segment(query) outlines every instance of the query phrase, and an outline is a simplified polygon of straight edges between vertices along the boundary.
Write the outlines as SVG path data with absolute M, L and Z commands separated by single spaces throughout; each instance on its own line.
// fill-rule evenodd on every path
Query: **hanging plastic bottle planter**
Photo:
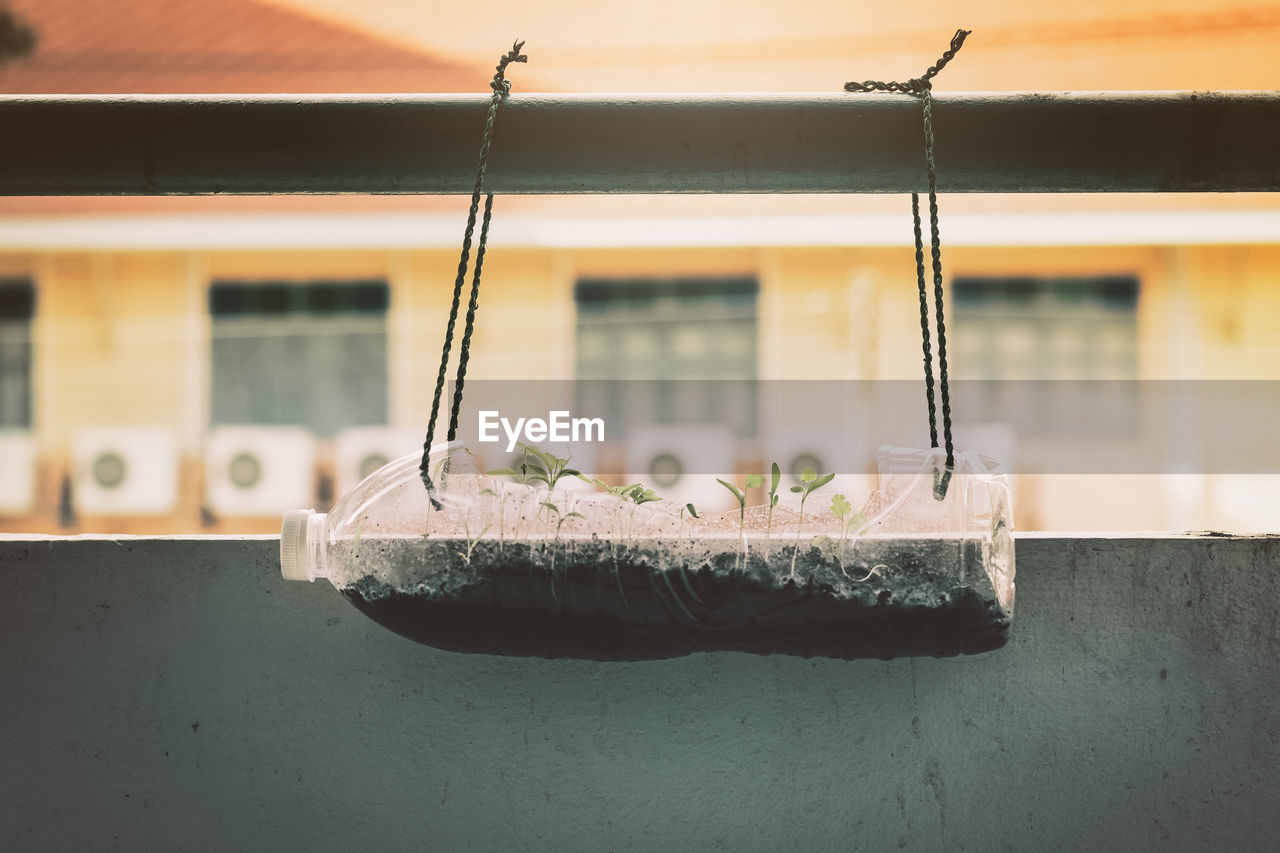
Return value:
M 880 449 L 880 487 L 857 512 L 844 496 L 821 491 L 831 477 L 808 471 L 800 480 L 798 509 L 777 505 L 778 467 L 747 485 L 769 489 L 765 505 L 747 508 L 745 491 L 726 482 L 741 506 L 711 517 L 632 485 L 589 493 L 564 487 L 570 462 L 531 447 L 518 471 L 481 473 L 456 435 L 493 197 L 487 194 L 459 360 L 447 443 L 432 443 L 497 109 L 510 89 L 503 76 L 508 63 L 525 61 L 518 44 L 498 64 L 427 435 L 428 454 L 406 456 L 378 470 L 342 498 L 327 515 L 304 509 L 285 514 L 281 542 L 281 570 L 287 580 L 326 580 L 373 620 L 413 640 L 449 650 L 495 654 L 616 660 L 655 659 L 716 650 L 855 658 L 978 653 L 1003 646 L 1014 606 L 1014 556 L 1009 488 L 997 462 L 974 453 L 954 452 L 951 436 L 929 82 L 954 54 L 968 34 L 960 30 L 942 59 L 921 78 L 906 83 L 847 84 L 852 91 L 908 91 L 923 100 L 943 441 L 939 448 L 919 201 L 912 195 L 925 372 L 932 450 Z
M 764 506 L 697 518 L 662 501 L 643 502 L 606 492 L 593 493 L 482 475 L 458 441 L 431 453 L 436 502 L 422 486 L 416 454 L 387 465 L 347 494 L 328 515 L 302 509 L 285 515 L 281 549 L 283 576 L 293 580 L 327 580 L 373 620 L 413 640 L 456 651 L 607 660 L 652 659 L 716 650 L 858 658 L 977 653 L 1004 645 L 1013 607 L 1013 553 L 1006 482 L 985 457 L 961 453 L 945 499 L 934 498 L 935 476 L 945 462 L 941 451 L 883 451 L 881 486 L 861 512 L 836 515 L 816 490 L 802 512 Z

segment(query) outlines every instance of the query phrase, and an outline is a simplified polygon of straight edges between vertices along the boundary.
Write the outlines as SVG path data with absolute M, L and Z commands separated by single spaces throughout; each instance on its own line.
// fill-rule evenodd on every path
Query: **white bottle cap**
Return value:
M 280 545 L 280 556 L 281 572 L 284 579 L 298 581 L 314 581 L 313 549 L 308 541 L 311 517 L 316 514 L 312 509 L 287 511 L 283 518 Z

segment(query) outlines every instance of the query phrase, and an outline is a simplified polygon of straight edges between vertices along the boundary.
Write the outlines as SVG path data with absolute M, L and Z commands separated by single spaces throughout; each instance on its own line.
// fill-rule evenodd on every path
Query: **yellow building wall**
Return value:
M 386 277 L 393 291 L 389 323 L 390 420 L 399 426 L 425 427 L 458 259 L 456 250 L 181 252 L 151 251 L 8 253 L 0 256 L 0 274 L 32 276 L 37 285 L 37 315 L 34 321 L 34 425 L 41 452 L 39 511 L 28 518 L 0 519 L 0 530 L 60 530 L 56 507 L 73 435 L 83 427 L 108 424 L 165 425 L 176 431 L 184 450 L 180 512 L 172 519 L 81 520 L 82 529 L 167 531 L 232 529 L 223 525 L 202 528 L 199 440 L 208 426 L 208 285 L 215 279 Z M 571 378 L 574 364 L 574 283 L 581 277 L 756 275 L 760 282 L 760 378 L 919 378 L 919 323 L 913 251 L 909 248 L 780 248 L 650 250 L 494 249 L 487 256 L 469 378 Z M 1142 282 L 1137 312 L 1140 378 L 1280 378 L 1273 344 L 1280 329 L 1280 246 L 1015 248 L 965 247 L 944 249 L 948 280 L 954 276 L 1134 274 Z M 1116 527 L 1162 527 L 1177 501 L 1161 477 L 1114 478 L 1104 494 L 1081 500 L 1097 482 L 1064 476 L 1019 479 L 1020 527 L 1105 527 L 1108 518 L 1125 518 Z M 460 338 L 470 283 L 467 277 L 455 340 Z M 275 518 L 252 528 L 274 531 Z
M 1280 245 L 1244 245 L 1229 247 L 1205 247 L 1195 254 L 1191 273 L 1197 304 L 1194 326 L 1203 360 L 1202 371 L 1206 378 L 1239 379 L 1275 379 L 1280 372 L 1277 348 L 1280 334 Z
M 148 424 L 178 428 L 182 414 L 181 371 L 185 344 L 180 319 L 194 309 L 179 284 L 182 278 L 182 255 L 175 253 L 58 253 L 42 258 L 37 264 L 37 317 L 35 321 L 35 430 L 43 447 L 54 452 L 64 450 L 76 428 L 94 425 Z

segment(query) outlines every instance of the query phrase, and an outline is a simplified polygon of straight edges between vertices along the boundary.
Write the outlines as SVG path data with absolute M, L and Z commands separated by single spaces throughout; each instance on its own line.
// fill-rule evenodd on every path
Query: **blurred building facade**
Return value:
M 425 424 L 456 267 L 466 198 L 0 199 L 0 438 L 4 469 L 0 532 L 273 532 L 287 506 L 326 505 L 372 463 L 398 447 L 410 453 Z M 523 198 L 498 199 L 468 377 L 530 379 L 696 377 L 759 379 L 916 379 L 920 373 L 919 322 L 908 200 L 901 198 Z M 1267 197 L 944 198 L 942 204 L 953 369 L 959 377 L 1052 379 L 1271 379 L 1280 313 L 1280 207 Z M 484 91 L 490 72 L 279 3 L 122 0 L 85 10 L 70 0 L 12 4 L 36 26 L 38 49 L 0 69 L 5 92 Z M 1016 478 L 1020 528 L 1266 528 L 1259 502 L 1271 485 L 1258 479 L 1061 475 Z M 983 66 L 975 47 L 964 88 L 1002 88 L 1002 64 Z M 1052 437 L 1019 444 L 1020 457 L 1052 454 Z M 754 471 L 762 462 L 746 444 L 734 467 Z M 956 401 L 963 421 L 983 421 L 973 401 Z M 520 90 L 537 90 L 538 74 L 520 69 Z M 1119 430 L 1114 447 L 1136 440 Z

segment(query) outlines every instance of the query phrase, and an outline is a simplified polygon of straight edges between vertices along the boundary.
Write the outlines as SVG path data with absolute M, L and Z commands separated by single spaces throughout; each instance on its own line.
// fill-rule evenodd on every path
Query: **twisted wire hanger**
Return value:
M 958 29 L 943 55 L 919 77 L 903 82 L 888 82 L 872 80 L 845 83 L 845 91 L 869 93 L 874 92 L 904 93 L 922 99 L 925 162 L 927 169 L 931 259 L 935 316 L 937 324 L 939 389 L 943 419 L 943 438 L 945 450 L 945 471 L 935 479 L 935 495 L 940 501 L 945 495 L 955 463 L 952 430 L 945 328 L 943 281 L 936 187 L 936 172 L 932 107 L 932 80 L 954 57 L 971 31 Z M 911 196 L 924 366 L 931 446 L 936 449 L 939 445 L 930 336 L 919 193 L 912 192 Z
M 476 174 L 447 325 L 441 358 L 420 466 L 420 475 L 434 507 L 440 508 L 429 469 L 429 458 L 442 396 L 453 337 L 468 266 L 469 256 L 491 147 L 498 108 L 510 94 L 511 82 L 505 79 L 506 67 L 512 63 L 527 63 L 528 57 L 520 52 L 525 42 L 517 41 L 509 52 L 501 57 L 490 85 L 492 92 L 484 127 Z M 456 436 L 471 341 L 478 304 L 478 294 L 492 213 L 493 193 L 487 193 L 486 198 L 464 329 L 459 351 L 459 360 L 447 439 L 452 442 Z

